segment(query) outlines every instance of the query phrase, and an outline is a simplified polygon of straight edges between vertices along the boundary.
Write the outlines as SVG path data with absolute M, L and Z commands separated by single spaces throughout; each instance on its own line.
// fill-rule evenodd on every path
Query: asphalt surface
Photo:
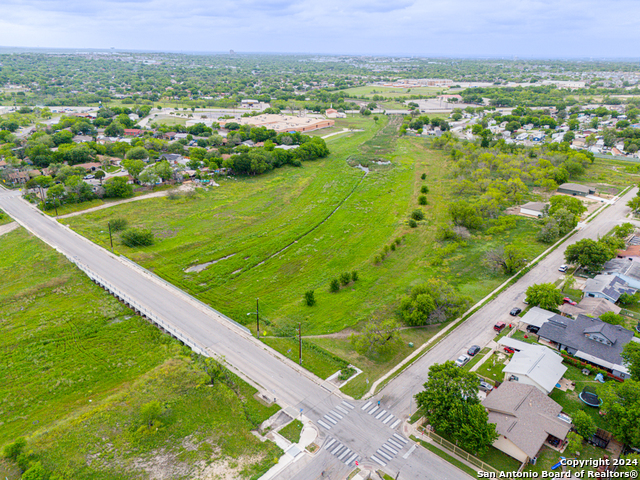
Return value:
M 416 479 L 450 480 L 470 477 L 439 457 L 421 448 L 411 449 L 412 443 L 402 431 L 403 420 L 416 410 L 411 397 L 421 389 L 430 365 L 455 358 L 472 344 L 485 345 L 495 336 L 491 326 L 498 320 L 510 320 L 508 312 L 515 305 L 521 306 L 528 285 L 556 280 L 560 274 L 557 269 L 563 262 L 563 254 L 567 245 L 583 238 L 596 238 L 605 234 L 624 219 L 629 210 L 625 205 L 638 189 L 633 189 L 548 256 L 518 282 L 467 320 L 393 381 L 379 394 L 367 402 L 348 399 L 339 391 L 328 391 L 321 380 L 275 352 L 212 310 L 203 308 L 178 289 L 154 278 L 70 230 L 21 199 L 19 192 L 0 190 L 0 207 L 19 223 L 48 244 L 101 277 L 142 309 L 150 311 L 164 322 L 195 341 L 200 348 L 212 355 L 224 356 L 225 361 L 266 396 L 273 397 L 292 417 L 301 414 L 315 422 L 320 432 L 317 442 L 322 450 L 306 463 L 292 466 L 280 474 L 277 478 L 303 480 L 321 478 L 322 470 L 337 475 L 352 468 L 357 460 L 361 468 L 382 469 L 394 475 L 399 471 L 403 480 Z

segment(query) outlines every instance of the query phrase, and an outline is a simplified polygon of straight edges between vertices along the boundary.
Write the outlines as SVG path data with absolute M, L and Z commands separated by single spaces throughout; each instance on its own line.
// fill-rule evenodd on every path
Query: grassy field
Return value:
M 303 423 L 299 420 L 295 419 L 287 425 L 278 431 L 278 433 L 293 443 L 299 443 L 301 433 L 303 428 Z
M 262 443 L 249 432 L 278 409 L 264 407 L 253 398 L 254 389 L 233 376 L 211 387 L 205 386 L 206 376 L 193 359 L 190 351 L 142 319 L 94 284 L 64 258 L 21 228 L 0 238 L 0 274 L 4 280 L 0 292 L 0 350 L 2 354 L 0 365 L 0 447 L 22 436 L 28 438 L 28 449 L 51 470 L 64 471 L 73 479 L 105 479 L 146 478 L 155 461 L 164 456 L 169 460 L 167 468 L 174 469 L 171 478 L 189 478 L 196 460 L 211 461 L 211 467 L 233 469 L 241 478 L 249 478 L 270 467 L 277 459 L 279 448 L 268 442 Z M 141 407 L 154 400 L 161 400 L 161 411 L 152 429 L 141 423 Z
M 377 94 L 388 98 L 405 97 L 409 97 L 412 95 L 435 95 L 446 90 L 446 88 L 440 87 L 425 87 L 403 88 L 399 88 L 379 86 L 364 86 L 360 87 L 355 87 L 342 90 L 346 93 L 360 97 L 365 97 L 370 98 Z
M 451 191 L 451 161 L 444 153 L 431 149 L 429 140 L 422 138 L 397 138 L 398 119 L 381 116 L 377 123 L 372 118 L 357 116 L 338 120 L 335 126 L 366 130 L 326 139 L 332 153 L 327 158 L 303 164 L 302 168 L 285 167 L 258 177 L 221 178 L 220 187 L 203 190 L 193 198 L 159 198 L 121 205 L 61 221 L 104 247 L 108 245 L 107 222 L 115 218 L 126 218 L 130 225 L 151 229 L 157 237 L 155 246 L 133 249 L 123 246 L 116 235 L 116 250 L 226 314 L 255 328 L 247 313 L 254 310 L 255 298 L 260 298 L 262 333 L 267 336 L 294 336 L 299 322 L 305 336 L 357 330 L 370 319 L 396 315 L 399 301 L 413 286 L 433 277 L 443 278 L 477 301 L 505 280 L 505 276 L 491 272 L 482 263 L 487 251 L 509 243 L 525 248 L 532 259 L 546 247 L 530 241 L 538 226 L 531 219 L 517 218 L 516 228 L 493 234 L 481 231 L 462 244 L 440 244 L 436 238 L 438 224 L 448 220 L 448 206 L 455 195 Z M 308 340 L 362 368 L 366 372 L 344 387 L 351 392 L 359 391 L 411 351 L 404 336 L 402 346 L 384 358 L 365 358 L 354 354 L 346 337 L 328 342 L 318 339 Z M 417 209 L 421 186 L 429 186 L 428 205 L 422 206 L 426 217 L 415 229 L 407 225 L 409 211 Z M 336 293 L 329 293 L 329 282 L 343 272 L 358 271 L 360 279 Z M 285 339 L 266 341 L 297 360 L 297 351 Z M 379 265 L 373 259 L 396 239 L 402 241 Z M 316 305 L 308 308 L 301 299 L 306 290 L 315 290 Z M 336 366 L 309 361 L 307 366 L 317 363 L 316 372 L 323 376 Z M 199 273 L 186 273 L 186 268 L 215 261 Z M 434 333 L 414 332 L 416 346 Z M 368 161 L 369 174 L 351 166 Z M 375 158 L 390 164 L 372 164 Z
M 491 357 L 486 360 L 476 371 L 477 374 L 489 380 L 492 385 L 497 381 L 501 382 L 504 380 L 504 376 L 503 369 L 504 369 L 506 360 L 500 361 L 498 360 L 499 355 L 505 356 L 505 354 L 500 354 L 494 353 Z
M 2 210 L 0 208 L 0 225 L 4 225 L 5 224 L 10 223 L 14 220 L 11 217 Z

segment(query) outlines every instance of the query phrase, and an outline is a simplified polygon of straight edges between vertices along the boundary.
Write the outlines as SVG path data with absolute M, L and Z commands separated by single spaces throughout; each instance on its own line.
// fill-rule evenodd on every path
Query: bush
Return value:
M 345 272 L 340 275 L 340 283 L 344 286 L 348 285 L 350 283 L 351 279 L 351 275 L 349 272 Z
M 418 203 L 421 205 L 426 205 L 428 204 L 427 197 L 424 195 L 422 195 L 418 197 Z
M 408 223 L 408 225 L 412 228 L 416 228 L 417 226 L 417 222 L 415 220 L 411 219 L 410 219 Z
M 596 433 L 596 427 L 593 418 L 584 411 L 580 410 L 573 415 L 572 420 L 577 433 L 584 438 L 589 438 Z
M 339 380 L 344 381 L 348 379 L 356 373 L 356 370 L 352 367 L 346 367 L 342 369 L 341 368 L 340 374 L 338 378 Z
M 424 173 L 421 175 L 421 179 L 424 180 L 426 179 L 426 173 Z
M 120 218 L 115 218 L 117 219 L 110 220 L 109 223 L 112 232 L 117 232 L 126 229 L 128 222 L 126 219 Z
M 395 251 L 396 249 L 396 244 L 394 243 L 392 243 L 390 247 L 392 251 Z
M 395 239 L 395 243 L 396 245 L 400 245 L 400 244 L 402 240 L 402 239 L 398 237 L 398 238 Z
M 122 233 L 121 238 L 122 243 L 127 246 L 132 248 L 142 246 L 151 246 L 154 242 L 154 237 L 153 232 L 148 230 L 134 229 L 128 229 Z
M 23 450 L 26 445 L 26 440 L 21 437 L 16 439 L 13 443 L 6 445 L 3 450 L 3 456 L 14 461 L 18 459 L 16 458 L 21 454 Z
M 357 281 L 359 279 L 358 272 L 354 270 L 351 274 L 352 281 Z
M 316 303 L 314 292 L 314 290 L 310 290 L 304 293 L 304 299 L 307 306 L 314 306 Z
M 421 193 L 423 194 L 427 194 L 429 192 L 429 188 L 425 185 L 423 185 L 420 190 Z
M 415 209 L 411 214 L 411 218 L 416 221 L 419 221 L 424 219 L 424 212 L 420 209 Z
M 340 284 L 338 279 L 333 279 L 330 283 L 330 292 L 334 293 L 338 292 L 340 288 Z
M 390 249 L 391 248 L 387 245 L 385 245 L 383 249 L 384 255 L 387 255 Z
M 374 264 L 376 264 L 376 265 L 381 263 L 381 256 L 379 255 L 375 255 L 374 260 Z

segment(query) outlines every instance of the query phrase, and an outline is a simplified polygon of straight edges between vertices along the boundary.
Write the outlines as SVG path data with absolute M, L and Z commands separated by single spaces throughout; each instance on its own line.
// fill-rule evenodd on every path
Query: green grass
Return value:
M 593 374 L 586 376 L 581 373 L 581 369 L 566 362 L 563 363 L 568 369 L 563 377 L 576 383 L 575 390 L 564 392 L 558 389 L 554 389 L 550 394 L 549 397 L 558 403 L 563 406 L 563 412 L 572 417 L 580 410 L 585 412 L 592 417 L 597 427 L 609 431 L 609 426 L 604 417 L 598 414 L 599 409 L 587 406 L 577 397 L 585 386 L 597 387 L 600 383 L 595 381 Z
M 498 361 L 498 354 L 494 353 L 491 357 L 484 362 L 476 371 L 477 374 L 489 380 L 493 385 L 495 381 L 503 382 L 504 378 L 503 369 L 504 369 L 506 360 L 501 361 L 503 362 Z M 502 354 L 503 357 L 506 354 Z
M 536 341 L 535 334 L 533 337 L 532 335 L 527 333 L 520 330 L 517 330 L 512 336 L 511 338 L 527 343 L 531 344 L 535 344 L 539 343 Z M 524 338 L 526 334 L 527 338 Z
M 324 350 L 317 348 L 313 348 L 313 344 L 303 338 L 302 353 L 302 365 L 307 369 L 321 378 L 325 379 L 342 368 L 343 364 L 333 358 L 331 354 Z M 299 343 L 297 339 L 293 338 L 279 338 L 272 337 L 268 338 L 261 338 L 264 343 L 277 350 L 296 363 L 299 363 Z
M 525 472 L 538 472 L 539 474 L 544 471 L 550 472 L 552 466 L 559 462 L 561 456 L 571 459 L 576 458 L 574 454 L 570 454 L 566 449 L 563 454 L 545 445 L 540 451 L 537 457 L 536 465 L 528 464 L 524 469 Z M 610 454 L 604 450 L 588 444 L 584 442 L 579 459 L 583 460 L 588 459 L 601 459 L 605 453 Z M 576 468 L 572 467 L 566 467 L 571 472 L 582 472 L 586 470 L 595 471 L 587 467 Z M 555 471 L 560 471 L 560 468 Z
M 78 203 L 65 204 L 57 208 L 57 215 L 63 215 L 80 211 L 99 206 L 104 205 L 106 202 L 101 199 L 95 199 L 89 201 Z M 43 212 L 50 216 L 56 216 L 56 209 L 50 209 Z
M 140 478 L 141 464 L 166 452 L 176 456 L 176 464 L 191 468 L 196 460 L 233 459 L 239 463 L 238 477 L 248 478 L 266 470 L 276 462 L 280 451 L 274 444 L 261 442 L 249 432 L 278 410 L 279 406 L 265 407 L 252 397 L 257 391 L 233 375 L 211 387 L 205 385 L 207 377 L 194 361 L 190 351 L 135 314 L 93 283 L 62 256 L 20 228 L 0 238 L 0 274 L 4 280 L 0 293 L 0 349 L 3 353 L 0 364 L 1 446 L 21 436 L 28 437 L 28 447 L 51 470 L 64 471 L 73 479 L 107 479 Z M 157 430 L 140 427 L 140 407 L 155 399 L 163 404 Z M 176 472 L 171 478 L 190 478 L 188 472 Z
M 473 357 L 471 359 L 463 368 L 466 370 L 470 370 L 473 366 L 481 361 L 490 350 L 490 348 L 486 347 L 485 347 Z
M 11 217 L 2 210 L 0 208 L 0 225 L 4 225 L 12 222 L 13 220 Z
M 430 443 L 419 439 L 412 435 L 410 437 L 414 442 L 418 442 L 421 446 L 425 448 L 466 473 L 475 478 L 477 477 L 477 471 L 473 469 L 464 463 L 452 456 L 443 451 L 434 445 Z
M 431 95 L 435 95 L 447 89 L 443 87 L 423 87 L 403 88 L 399 88 L 379 86 L 363 86 L 361 87 L 355 87 L 342 90 L 346 93 L 360 97 L 366 96 L 366 97 L 370 98 L 377 94 L 385 97 L 398 98 L 409 97 L 412 95 L 423 95 L 427 96 Z
M 295 419 L 287 425 L 277 432 L 292 443 L 299 443 L 301 433 L 303 428 L 303 423 L 299 420 Z

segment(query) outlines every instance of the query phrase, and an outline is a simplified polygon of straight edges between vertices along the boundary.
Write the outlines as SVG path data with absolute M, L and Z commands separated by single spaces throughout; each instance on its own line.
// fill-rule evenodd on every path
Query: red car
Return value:
M 501 321 L 494 325 L 494 330 L 498 332 L 500 332 L 504 329 L 506 325 L 505 322 Z
M 504 348 L 503 346 L 504 351 L 507 353 L 511 354 L 515 353 L 515 350 L 513 348 L 505 346 Z
M 567 297 L 566 296 L 563 300 L 564 303 L 569 304 L 573 306 L 576 306 L 577 304 L 578 303 L 574 301 Z

